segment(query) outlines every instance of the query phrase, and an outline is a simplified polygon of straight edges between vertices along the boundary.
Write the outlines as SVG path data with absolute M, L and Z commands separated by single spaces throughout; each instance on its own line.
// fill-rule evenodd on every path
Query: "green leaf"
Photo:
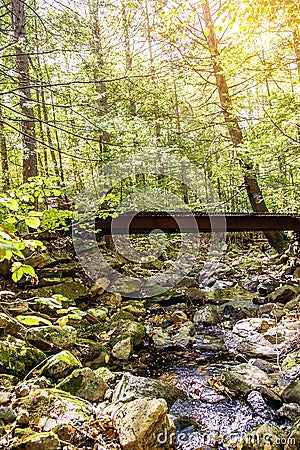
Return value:
M 16 316 L 16 318 L 18 321 L 24 325 L 33 326 L 37 326 L 41 324 L 51 326 L 52 324 L 52 322 L 44 318 L 38 316 L 30 315 L 20 315 Z
M 15 271 L 12 275 L 12 279 L 14 282 L 18 282 L 22 277 L 24 273 L 23 271 L 23 267 L 21 266 L 20 268 Z
M 30 216 L 25 218 L 25 222 L 28 227 L 36 229 L 40 226 L 40 219 L 37 217 L 32 217 Z

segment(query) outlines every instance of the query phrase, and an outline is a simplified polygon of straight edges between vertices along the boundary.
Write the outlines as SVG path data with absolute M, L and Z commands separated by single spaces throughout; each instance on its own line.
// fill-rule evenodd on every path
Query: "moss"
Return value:
M 300 364 L 300 351 L 296 352 L 295 352 L 288 354 L 288 355 L 282 362 L 281 366 L 284 371 L 288 370 Z
M 25 341 L 24 341 L 10 337 L 0 342 L 0 369 L 11 375 L 17 375 L 21 377 L 23 376 L 30 370 L 45 359 L 46 359 L 46 355 L 41 351 L 35 348 L 28 346 Z
M 111 337 L 110 343 L 113 346 L 120 341 L 128 337 L 132 337 L 133 345 L 139 345 L 142 341 L 145 335 L 145 329 L 144 325 L 138 322 L 133 321 L 129 320 L 120 320 L 117 324 L 114 332 Z
M 81 362 L 73 355 L 68 351 L 63 351 L 49 359 L 46 363 L 41 369 L 41 375 L 49 376 L 51 378 L 61 378 L 67 375 L 71 370 L 82 367 Z

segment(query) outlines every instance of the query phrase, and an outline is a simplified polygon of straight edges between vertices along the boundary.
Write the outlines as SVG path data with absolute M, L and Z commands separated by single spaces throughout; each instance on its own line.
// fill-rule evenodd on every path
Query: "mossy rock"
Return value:
M 45 428 L 40 431 L 52 430 L 60 424 L 73 424 L 77 426 L 90 418 L 92 414 L 92 409 L 85 401 L 81 400 L 67 392 L 57 389 L 35 389 L 30 392 L 28 396 L 17 399 L 11 406 L 15 409 L 24 409 L 28 411 L 30 419 L 30 426 L 34 425 L 36 419 L 46 418 L 44 426 Z
M 122 310 L 113 314 L 110 319 L 110 323 L 113 325 L 121 320 L 127 320 L 134 321 L 135 319 L 134 315 L 130 312 Z
M 30 343 L 43 350 L 48 350 L 52 345 L 60 349 L 68 349 L 72 347 L 76 341 L 77 337 L 77 331 L 72 327 L 67 325 L 63 327 L 51 325 L 52 326 L 48 326 L 36 327 L 28 329 L 27 334 L 27 339 Z
M 40 350 L 36 348 L 29 346 L 25 341 L 11 337 L 0 341 L 0 371 L 22 378 L 24 376 L 32 369 L 48 357 Z
M 76 342 L 79 344 L 77 349 L 80 353 L 78 356 L 84 366 L 88 367 L 94 370 L 106 365 L 109 360 L 109 352 L 105 346 L 99 342 L 94 341 L 87 339 L 80 339 Z
M 104 380 L 95 372 L 89 368 L 85 367 L 86 368 L 77 369 L 73 371 L 70 375 L 63 380 L 57 385 L 57 389 L 60 389 L 78 397 L 85 399 L 92 402 L 101 401 L 104 399 L 104 395 L 108 388 L 108 386 Z
M 145 329 L 144 325 L 138 322 L 129 320 L 120 320 L 116 325 L 115 331 L 113 333 L 110 340 L 111 345 L 113 346 L 120 341 L 128 337 L 131 337 L 134 346 L 139 345 L 142 341 L 145 336 Z
M 287 371 L 294 368 L 294 367 L 298 366 L 300 370 L 300 351 L 296 351 L 296 352 L 289 353 L 283 360 L 281 364 L 281 367 L 283 371 Z
M 0 328 L 3 328 L 4 330 L 4 334 L 16 335 L 20 330 L 21 330 L 22 326 L 17 320 L 13 319 L 6 314 L 4 313 L 0 313 Z
M 135 300 L 131 300 L 131 301 L 124 302 L 121 307 L 121 310 L 127 312 L 128 312 L 135 316 L 140 317 L 145 317 L 147 313 L 147 312 L 144 306 L 144 302 Z
M 69 281 L 69 282 L 57 284 L 52 286 L 48 286 L 30 290 L 22 294 L 23 299 L 26 294 L 26 298 L 39 297 L 51 297 L 56 294 L 59 294 L 69 299 L 70 303 L 72 303 L 90 297 L 89 289 L 81 283 L 73 281 Z
M 56 380 L 67 376 L 72 370 L 83 367 L 81 363 L 72 353 L 70 353 L 67 349 L 51 357 L 40 370 L 40 374 L 46 377 L 52 378 Z
M 108 313 L 108 309 L 104 307 L 101 307 L 97 308 L 90 308 L 85 312 L 91 315 L 97 319 L 101 322 L 106 320 Z
M 4 374 L 0 374 L 0 386 L 6 388 L 4 389 L 8 389 L 18 384 L 20 380 L 19 378 L 13 375 Z

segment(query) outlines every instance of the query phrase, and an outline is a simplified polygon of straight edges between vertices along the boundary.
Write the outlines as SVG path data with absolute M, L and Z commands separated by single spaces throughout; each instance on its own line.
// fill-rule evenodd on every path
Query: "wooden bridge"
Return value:
M 180 212 L 140 212 L 136 213 L 134 211 L 121 214 L 115 219 L 108 217 L 104 219 L 100 218 L 96 218 L 96 228 L 102 235 L 119 234 L 146 234 L 158 229 L 166 233 L 172 233 L 219 232 L 268 231 L 291 231 L 300 232 L 300 215 L 296 214 L 253 213 L 206 213 L 194 211 L 192 213 Z

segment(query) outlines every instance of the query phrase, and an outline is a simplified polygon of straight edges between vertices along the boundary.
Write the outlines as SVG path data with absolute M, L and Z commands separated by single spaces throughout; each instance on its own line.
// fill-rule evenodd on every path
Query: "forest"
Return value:
M 165 450 L 170 449 L 295 450 L 300 447 L 300 285 L 299 234 L 279 230 L 225 236 L 226 220 L 220 233 L 214 233 L 214 215 L 245 213 L 292 215 L 300 222 L 300 3 L 295 0 L 0 0 L 0 159 L 0 448 L 12 450 Z M 102 236 L 90 219 L 114 219 L 124 212 L 142 213 L 159 212 L 208 214 L 213 233 L 130 233 L 126 236 Z

